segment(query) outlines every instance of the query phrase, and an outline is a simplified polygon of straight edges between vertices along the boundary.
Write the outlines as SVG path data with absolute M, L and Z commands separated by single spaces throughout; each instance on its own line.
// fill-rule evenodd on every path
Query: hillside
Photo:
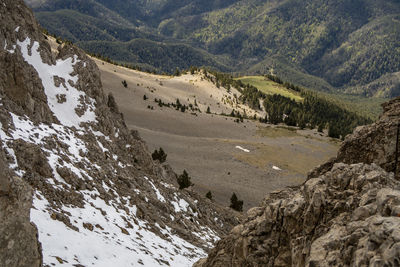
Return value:
M 398 237 L 400 222 L 400 187 L 396 146 L 396 140 L 398 133 L 398 123 L 400 116 L 400 97 L 382 105 L 385 113 L 376 123 L 359 128 L 346 138 L 339 151 L 337 157 L 312 171 L 305 182 L 301 186 L 284 188 L 267 195 L 260 206 L 250 209 L 242 224 L 235 227 L 228 236 L 219 241 L 208 257 L 196 263 L 194 267 L 253 266 L 386 266 L 396 265 L 400 256 L 400 241 Z
M 377 97 L 372 98 L 364 97 L 359 97 L 354 95 L 350 95 L 337 93 L 330 93 L 318 92 L 317 96 L 328 99 L 333 102 L 337 105 L 343 107 L 344 109 L 352 111 L 364 117 L 369 118 L 373 120 L 377 120 L 382 112 L 381 108 L 381 104 L 388 99 Z M 249 84 L 256 87 L 262 92 L 268 95 L 278 94 L 296 101 L 300 102 L 304 100 L 304 96 L 301 96 L 301 93 L 292 89 L 293 88 L 287 88 L 284 83 L 281 84 L 273 81 L 264 76 L 244 76 L 236 78 L 236 79 L 241 81 L 245 84 Z
M 357 85 L 365 85 L 372 82 L 386 73 L 399 72 L 398 58 L 400 54 L 396 45 L 399 41 L 399 4 L 394 1 L 354 1 L 330 2 L 314 0 L 310 1 L 300 1 L 292 0 L 280 2 L 270 1 L 265 2 L 261 1 L 239 2 L 225 9 L 213 11 L 202 16 L 199 23 L 190 24 L 183 19 L 177 18 L 160 24 L 160 31 L 166 33 L 171 32 L 173 36 L 197 41 L 214 54 L 230 54 L 239 61 L 243 68 L 250 67 L 265 59 L 264 64 L 259 65 L 252 70 L 264 72 L 274 69 L 275 73 L 287 80 L 293 79 L 292 75 L 286 75 L 286 69 L 296 69 L 302 73 L 322 78 L 328 84 L 316 83 L 320 88 L 326 90 Z M 310 77 L 295 83 L 309 87 L 319 80 Z M 391 97 L 391 88 L 386 92 L 386 96 Z M 365 94 L 373 95 L 377 92 L 366 92 Z
M 397 1 L 381 0 L 328 2 L 320 0 L 260 1 L 256 0 L 246 1 L 177 1 L 121 1 L 91 0 L 91 5 L 88 1 L 69 0 L 63 1 L 28 1 L 33 7 L 42 25 L 52 33 L 71 40 L 92 41 L 84 47 L 92 53 L 105 52 L 105 56 L 120 60 L 125 57 L 133 64 L 143 63 L 159 71 L 172 73 L 177 68 L 186 68 L 191 65 L 209 66 L 222 71 L 233 71 L 246 74 L 263 74 L 272 72 L 287 81 L 306 87 L 322 91 L 388 98 L 398 95 L 399 82 L 398 73 L 400 69 L 399 62 L 399 21 L 400 6 Z M 166 56 L 158 54 L 155 49 L 143 54 L 141 49 L 128 51 L 119 47 L 113 54 L 109 49 L 100 47 L 110 45 L 103 42 L 95 43 L 99 40 L 106 41 L 110 38 L 123 42 L 139 38 L 161 42 L 155 45 L 162 47 L 177 44 L 193 48 L 198 60 L 191 61 L 187 54 L 171 59 L 168 52 Z M 80 31 L 71 32 L 71 28 L 62 26 L 66 21 Z M 73 17 L 68 13 L 70 9 L 75 12 Z M 85 20 L 86 15 L 92 18 Z M 145 41 L 142 46 L 149 45 Z
M 151 152 L 161 147 L 168 154 L 167 160 L 180 174 L 185 168 L 192 178 L 194 185 L 192 189 L 204 195 L 210 190 L 215 201 L 222 205 L 228 205 L 230 197 L 234 191 L 244 200 L 244 210 L 258 203 L 266 193 L 279 188 L 283 185 L 296 185 L 305 179 L 308 170 L 334 155 L 339 141 L 327 137 L 327 128 L 323 134 L 314 130 L 267 124 L 258 120 L 266 115 L 264 110 L 254 110 L 243 102 L 242 92 L 232 86 L 229 90 L 221 86 L 217 87 L 213 74 L 209 73 L 206 77 L 202 69 L 176 76 L 155 75 L 134 70 L 95 59 L 100 70 L 105 90 L 113 94 L 123 114 L 129 128 L 137 130 L 149 145 Z M 241 122 L 238 114 L 249 117 Z M 346 112 L 339 110 L 336 119 Z M 178 101 L 185 109 L 174 106 Z M 278 88 L 282 88 L 280 84 L 274 84 Z M 126 87 L 121 83 L 126 80 Z M 210 107 L 210 115 L 206 112 Z M 233 110 L 236 116 L 231 116 Z
M 179 190 L 177 186 L 177 176 L 168 164 L 153 160 L 145 142 L 141 139 L 137 131 L 128 129 L 113 95 L 104 93 L 98 67 L 82 50 L 69 44 L 57 45 L 42 33 L 31 12 L 22 1 L 4 0 L 0 6 L 0 69 L 9 71 L 0 73 L 0 169 L 0 266 L 51 266 L 64 264 L 70 266 L 109 266 L 113 264 L 120 266 L 189 266 L 200 257 L 204 256 L 217 240 L 238 222 L 237 214 L 202 197 L 190 190 Z

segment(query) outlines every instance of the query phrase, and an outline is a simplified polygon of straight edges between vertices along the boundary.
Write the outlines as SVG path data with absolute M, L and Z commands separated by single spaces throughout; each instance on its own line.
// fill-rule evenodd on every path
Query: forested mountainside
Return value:
M 113 264 L 121 266 L 187 266 L 203 255 L 238 219 L 226 208 L 220 207 L 188 190 L 177 190 L 177 176 L 169 166 L 153 160 L 145 143 L 136 132 L 128 129 L 112 94 L 106 95 L 103 90 L 98 67 L 81 49 L 69 44 L 63 44 L 52 50 L 47 38 L 41 31 L 31 12 L 21 0 L 3 0 L 0 5 L 0 70 L 0 76 L 0 266 L 46 266 L 64 264 L 71 266 L 109 266 Z
M 41 24 L 52 33 L 79 43 L 80 46 L 93 53 L 101 52 L 117 60 L 128 57 L 131 64 L 141 63 L 148 68 L 160 71 L 173 72 L 176 67 L 185 69 L 188 65 L 209 66 L 222 71 L 261 73 L 274 73 L 288 81 L 304 86 L 320 90 L 354 94 L 365 96 L 391 97 L 399 95 L 400 47 L 400 2 L 392 0 L 353 0 L 331 1 L 314 0 L 262 1 L 258 0 L 242 1 L 192 1 L 188 0 L 176 1 L 169 0 L 159 1 L 114 1 L 100 0 L 82 1 L 78 0 L 50 1 L 26 0 L 33 6 Z M 127 44 L 117 42 L 113 44 L 98 41 L 115 41 L 126 42 L 134 40 L 141 46 L 149 45 L 142 38 L 154 41 L 152 48 L 143 53 L 143 48 L 134 50 L 126 49 Z M 177 44 L 179 53 L 173 54 L 176 60 L 171 59 L 171 53 L 166 53 L 166 57 L 159 57 L 159 50 L 173 50 L 172 46 Z M 193 61 L 189 55 L 194 51 L 199 58 Z M 111 45 L 116 52 L 110 53 Z

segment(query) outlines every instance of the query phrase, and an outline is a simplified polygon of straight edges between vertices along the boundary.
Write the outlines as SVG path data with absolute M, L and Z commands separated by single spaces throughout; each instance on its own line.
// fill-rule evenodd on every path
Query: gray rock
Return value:
M 0 181 L 9 180 L 9 186 L 0 196 L 0 266 L 15 267 L 25 266 L 30 267 L 41 266 L 42 262 L 41 247 L 37 239 L 37 229 L 35 225 L 30 222 L 30 211 L 32 204 L 32 190 L 28 184 L 18 177 L 10 177 L 10 172 L 4 163 L 3 154 L 0 154 Z

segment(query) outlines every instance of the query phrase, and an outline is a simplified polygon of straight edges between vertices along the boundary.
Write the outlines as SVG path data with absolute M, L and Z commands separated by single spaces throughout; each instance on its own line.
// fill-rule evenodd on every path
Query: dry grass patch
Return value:
M 274 127 L 270 126 L 265 127 L 261 126 L 257 126 L 258 129 L 256 131 L 257 135 L 258 135 L 262 137 L 276 138 L 283 137 L 292 137 L 299 136 L 296 129 L 291 127 L 278 126 Z
M 321 163 L 321 159 L 319 157 L 315 157 L 312 153 L 307 153 L 307 155 L 298 150 L 287 148 L 283 148 L 276 146 L 271 146 L 262 144 L 264 145 L 258 145 L 256 149 L 251 152 L 253 153 L 235 153 L 234 158 L 255 167 L 269 170 L 272 166 L 276 166 L 282 169 L 282 171 L 287 171 L 291 173 L 306 175 L 308 171 Z

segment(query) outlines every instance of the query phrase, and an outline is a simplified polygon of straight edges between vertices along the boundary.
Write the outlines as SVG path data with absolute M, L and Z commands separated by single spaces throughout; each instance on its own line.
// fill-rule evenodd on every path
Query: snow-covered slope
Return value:
M 0 6 L 0 68 L 6 71 L 0 75 L 0 129 L 1 149 L 5 151 L 8 164 L 18 177 L 30 184 L 34 190 L 31 219 L 37 226 L 42 247 L 44 265 L 83 266 L 189 266 L 199 258 L 206 256 L 206 251 L 235 223 L 235 219 L 229 219 L 228 212 L 197 196 L 193 192 L 177 190 L 174 184 L 176 176 L 168 166 L 153 162 L 143 141 L 133 132 L 128 131 L 112 96 L 106 97 L 102 90 L 97 67 L 87 56 L 78 49 L 69 45 L 60 46 L 56 55 L 52 53 L 50 47 L 40 32 L 30 12 L 21 1 L 3 0 Z

